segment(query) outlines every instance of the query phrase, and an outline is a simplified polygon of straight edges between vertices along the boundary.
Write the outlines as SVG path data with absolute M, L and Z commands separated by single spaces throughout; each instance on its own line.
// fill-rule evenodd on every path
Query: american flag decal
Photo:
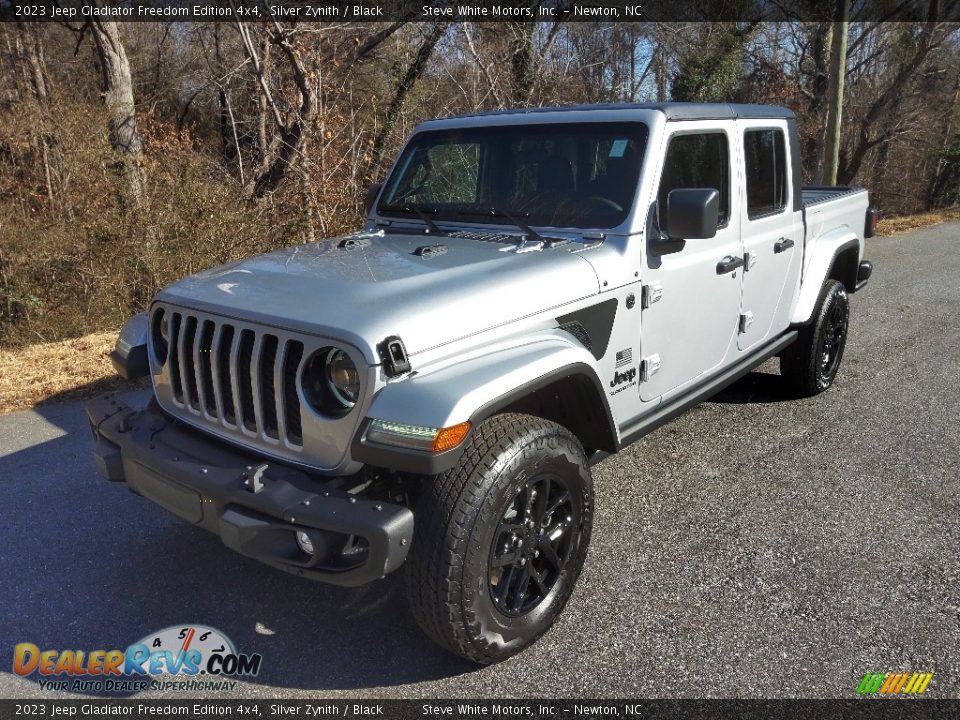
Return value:
M 615 366 L 618 368 L 632 363 L 632 348 L 628 348 L 617 352 L 615 358 Z

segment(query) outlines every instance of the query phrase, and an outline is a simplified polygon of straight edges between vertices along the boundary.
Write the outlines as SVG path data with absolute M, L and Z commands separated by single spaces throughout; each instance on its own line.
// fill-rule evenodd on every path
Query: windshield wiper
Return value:
M 411 214 L 416 214 L 428 227 L 427 233 L 431 232 L 439 234 L 445 234 L 443 230 L 430 218 L 426 211 L 436 214 L 438 212 L 436 208 L 422 208 L 416 205 L 406 204 L 402 205 L 384 205 L 382 209 L 388 212 L 397 212 Z
M 484 216 L 501 217 L 506 219 L 519 228 L 528 235 L 532 241 L 539 242 L 546 248 L 551 242 L 527 224 L 508 211 L 494 207 L 490 207 L 484 210 L 472 210 L 466 209 L 457 211 L 456 216 L 464 215 L 480 217 Z

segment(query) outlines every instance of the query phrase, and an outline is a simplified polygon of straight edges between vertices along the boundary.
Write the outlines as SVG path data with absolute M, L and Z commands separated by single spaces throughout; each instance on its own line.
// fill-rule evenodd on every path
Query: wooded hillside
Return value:
M 261 251 L 339 233 L 358 226 L 364 189 L 384 173 L 403 138 L 422 119 L 483 109 L 619 101 L 691 100 L 772 103 L 793 107 L 799 118 L 806 182 L 830 178 L 829 98 L 843 96 L 836 181 L 866 186 L 884 214 L 911 213 L 953 206 L 960 200 L 960 36 L 956 24 L 937 22 L 937 3 L 932 3 L 929 23 L 838 22 L 837 9 L 826 7 L 820 22 L 636 23 L 459 23 L 281 24 L 173 23 L 1 24 L 0 40 L 0 346 L 57 340 L 113 326 L 145 307 L 156 288 L 189 272 Z

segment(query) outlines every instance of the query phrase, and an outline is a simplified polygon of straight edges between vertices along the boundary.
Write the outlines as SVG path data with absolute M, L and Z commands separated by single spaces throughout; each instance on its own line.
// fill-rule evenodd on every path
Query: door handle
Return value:
M 780 253 L 794 247 L 795 243 L 792 239 L 786 238 L 780 238 L 780 240 L 775 243 L 774 248 L 774 253 Z
M 723 258 L 718 264 L 716 268 L 717 274 L 725 274 L 733 271 L 740 267 L 744 266 L 744 259 L 741 257 L 736 257 L 728 255 Z

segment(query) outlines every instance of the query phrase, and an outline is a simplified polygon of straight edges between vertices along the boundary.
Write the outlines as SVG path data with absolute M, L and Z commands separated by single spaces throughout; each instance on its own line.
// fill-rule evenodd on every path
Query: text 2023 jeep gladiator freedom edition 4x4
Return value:
M 421 627 L 441 645 L 480 664 L 502 660 L 534 642 L 561 613 L 583 566 L 592 530 L 593 489 L 590 467 L 778 354 L 784 380 L 805 396 L 830 388 L 843 355 L 848 325 L 848 294 L 865 285 L 872 269 L 862 254 L 876 219 L 863 189 L 802 187 L 795 118 L 787 109 L 766 106 L 670 103 L 527 110 L 427 121 L 415 129 L 383 186 L 371 188 L 367 225 L 355 234 L 277 251 L 192 275 L 158 292 L 150 310 L 125 324 L 112 359 L 125 377 L 151 375 L 154 398 L 137 412 L 112 395 L 88 404 L 99 472 L 216 535 L 231 549 L 294 574 L 344 586 L 377 580 L 404 564 L 410 606 Z

